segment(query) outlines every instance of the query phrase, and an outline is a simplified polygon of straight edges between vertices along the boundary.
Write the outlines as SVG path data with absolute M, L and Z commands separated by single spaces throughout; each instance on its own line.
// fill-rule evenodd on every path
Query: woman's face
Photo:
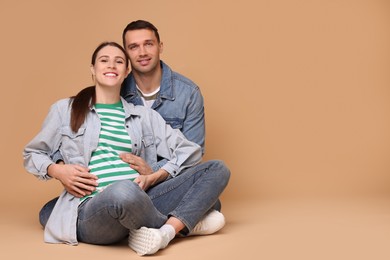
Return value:
M 97 53 L 96 57 L 95 64 L 91 66 L 91 70 L 94 77 L 96 86 L 120 87 L 125 78 L 129 72 L 129 69 L 126 64 L 126 57 L 124 53 L 118 48 L 114 46 L 105 46 Z

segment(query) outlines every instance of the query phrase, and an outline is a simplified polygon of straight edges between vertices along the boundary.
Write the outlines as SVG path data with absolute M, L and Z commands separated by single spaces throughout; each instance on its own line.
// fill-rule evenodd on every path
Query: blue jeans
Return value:
M 186 227 L 183 231 L 184 235 L 193 229 L 194 227 L 210 209 L 220 210 L 219 197 L 227 185 L 230 177 L 230 171 L 222 161 L 208 161 L 185 170 L 175 178 L 171 178 L 149 189 L 146 193 L 131 181 L 119 181 L 109 186 L 102 192 L 82 203 L 79 207 L 77 230 L 78 241 L 93 244 L 111 244 L 120 241 L 126 237 L 131 229 L 137 229 L 143 226 L 154 228 L 161 227 L 170 216 L 176 217 L 183 222 Z M 40 222 L 44 227 L 56 202 L 55 198 L 46 204 L 40 212 Z

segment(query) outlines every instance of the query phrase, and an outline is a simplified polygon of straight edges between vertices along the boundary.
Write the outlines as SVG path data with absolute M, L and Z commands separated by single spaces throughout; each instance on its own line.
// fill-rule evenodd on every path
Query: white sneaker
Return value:
M 223 214 L 216 210 L 212 210 L 204 216 L 204 218 L 200 221 L 198 223 L 194 228 L 188 235 L 188 236 L 199 235 L 207 235 L 212 234 L 220 230 L 225 224 L 225 218 Z
M 162 233 L 159 229 L 155 229 L 151 228 L 142 227 L 136 230 L 131 230 L 129 233 L 128 244 L 130 248 L 137 252 L 138 255 L 150 255 L 156 253 L 158 250 L 166 247 L 169 241 L 164 241 L 166 240 Z

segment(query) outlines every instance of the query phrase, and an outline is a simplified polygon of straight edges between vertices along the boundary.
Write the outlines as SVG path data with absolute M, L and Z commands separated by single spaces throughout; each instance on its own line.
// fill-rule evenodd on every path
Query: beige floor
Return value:
M 177 239 L 166 249 L 151 257 L 157 257 L 161 259 L 268 259 L 299 259 L 303 260 L 332 259 L 390 259 L 390 198 L 369 198 L 355 199 L 323 199 L 319 200 L 297 199 L 238 201 L 230 201 L 224 203 L 223 211 L 227 218 L 227 224 L 223 230 L 212 236 L 186 238 Z M 63 245 L 53 245 L 42 243 L 42 231 L 37 221 L 36 217 L 39 205 L 23 205 L 18 211 L 14 206 L 3 205 L 1 215 L 0 229 L 1 259 L 77 259 L 135 259 L 140 258 L 124 244 L 113 246 L 96 246 L 81 244 L 75 247 Z

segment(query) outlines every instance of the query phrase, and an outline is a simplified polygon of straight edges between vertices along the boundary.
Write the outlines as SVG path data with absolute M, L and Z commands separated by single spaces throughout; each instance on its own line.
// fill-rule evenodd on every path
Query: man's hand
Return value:
M 169 173 L 162 169 L 159 169 L 158 171 L 152 174 L 148 175 L 140 175 L 136 178 L 135 178 L 134 182 L 138 184 L 142 190 L 146 191 L 146 190 L 155 185 L 167 179 Z
M 147 162 L 140 157 L 129 153 L 122 153 L 121 155 L 120 153 L 120 158 L 125 162 L 129 164 L 131 168 L 135 170 L 141 175 L 149 175 L 153 173 L 153 171 L 150 166 L 146 163 Z
M 48 175 L 60 181 L 66 190 L 71 194 L 76 197 L 80 198 L 91 194 L 95 190 L 98 185 L 97 180 L 97 176 L 90 173 L 88 168 L 83 167 L 79 165 L 65 164 L 51 164 L 48 168 Z

